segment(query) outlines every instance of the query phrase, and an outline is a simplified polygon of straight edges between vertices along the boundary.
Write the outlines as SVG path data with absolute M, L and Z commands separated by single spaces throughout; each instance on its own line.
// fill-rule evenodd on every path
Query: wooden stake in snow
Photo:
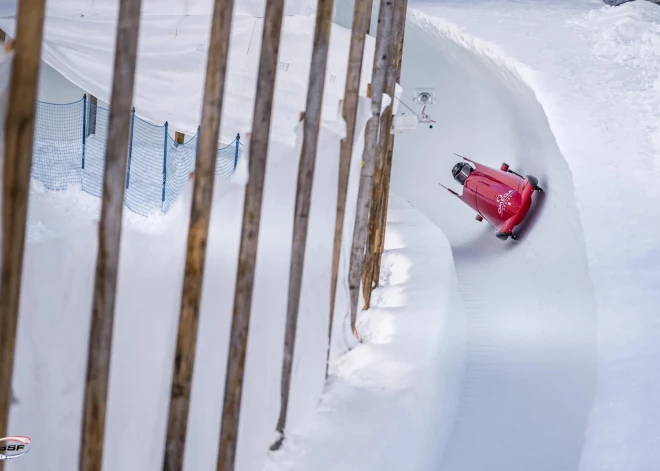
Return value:
M 314 39 L 303 129 L 304 133 L 298 177 L 296 198 L 288 296 L 288 302 L 281 386 L 281 402 L 279 419 L 276 427 L 280 435 L 279 439 L 271 446 L 271 450 L 279 449 L 283 440 L 287 413 L 299 306 L 306 244 L 312 188 L 315 167 L 326 75 L 327 62 L 333 13 L 334 0 L 318 0 Z
M 343 105 L 343 116 L 348 130 L 345 138 L 341 143 L 339 166 L 339 174 L 337 204 L 334 239 L 331 282 L 328 345 L 326 361 L 326 377 L 327 377 L 333 326 L 338 273 L 344 226 L 345 211 L 351 159 L 354 144 L 356 119 L 359 95 L 359 90 L 363 63 L 365 39 L 371 19 L 373 0 L 355 0 L 351 42 L 349 52 L 347 75 Z
M 390 130 L 392 126 L 394 97 L 400 69 L 403 36 L 405 27 L 407 0 L 402 0 L 394 6 L 393 21 L 393 33 L 390 45 L 391 63 L 387 73 L 385 93 L 392 97 L 392 102 L 386 109 L 381 119 L 381 128 L 377 153 L 377 163 L 371 197 L 370 211 L 367 232 L 367 245 L 362 276 L 363 295 L 365 302 L 364 309 L 369 309 L 372 290 L 377 286 L 379 279 L 379 258 L 378 251 L 384 235 L 383 220 L 387 215 L 383 211 L 385 205 L 384 198 L 386 182 L 385 177 L 389 178 L 389 172 L 388 165 L 391 136 Z
M 45 0 L 22 0 L 18 4 L 15 51 L 13 58 L 12 74 L 8 92 L 9 99 L 4 126 L 4 153 L 2 219 L 2 263 L 0 291 L 0 437 L 9 436 L 8 425 L 9 412 L 12 400 L 12 380 L 21 288 L 29 188 L 35 120 L 38 79 L 41 60 L 41 52 L 45 5 Z M 4 466 L 0 460 L 0 470 Z
M 246 187 L 238 268 L 225 384 L 219 453 L 217 467 L 217 471 L 230 471 L 234 469 L 247 344 L 251 310 L 264 187 L 275 83 L 277 71 L 284 4 L 284 0 L 268 0 L 266 7 L 255 105 L 253 117 L 253 131 L 250 136 L 249 179 Z
M 99 231 L 99 241 L 94 291 L 83 415 L 79 469 L 100 471 L 102 464 L 106 409 L 119 258 L 127 160 L 127 154 L 135 76 L 141 0 L 122 0 L 119 5 L 113 82 L 108 127 L 104 175 L 104 183 Z
M 367 123 L 365 134 L 365 147 L 363 155 L 363 164 L 360 177 L 357 206 L 351 252 L 349 275 L 349 284 L 351 307 L 351 326 L 356 336 L 358 336 L 356 326 L 360 279 L 363 267 L 367 225 L 369 213 L 370 198 L 373 180 L 383 94 L 385 89 L 387 71 L 391 63 L 390 38 L 392 30 L 393 5 L 391 0 L 381 0 L 379 13 L 377 34 L 372 77 L 372 116 Z
M 184 279 L 170 399 L 166 445 L 163 469 L 167 471 L 182 470 L 183 463 L 198 326 L 199 314 L 214 183 L 221 116 L 224 94 L 231 25 L 234 0 L 215 0 L 212 21 L 202 113 L 202 118 L 197 151 L 197 159 L 194 178 L 193 198 L 190 216 Z
M 377 251 L 375 256 L 372 280 L 374 284 L 374 288 L 379 286 L 382 257 L 384 250 L 384 246 L 387 223 L 387 215 L 389 203 L 392 164 L 394 143 L 395 136 L 388 133 L 387 157 L 385 163 L 383 182 L 383 192 L 381 204 L 380 218 L 377 236 Z M 401 78 L 403 47 L 405 36 L 405 29 L 407 13 L 407 4 L 408 0 L 402 0 L 401 5 L 397 6 L 398 12 L 395 13 L 395 24 L 397 25 L 396 50 L 396 77 L 394 83 L 399 83 Z

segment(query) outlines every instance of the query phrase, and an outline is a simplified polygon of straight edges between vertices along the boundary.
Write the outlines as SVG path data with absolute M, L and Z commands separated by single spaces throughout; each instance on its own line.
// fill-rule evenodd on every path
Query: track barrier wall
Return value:
M 37 102 L 37 109 L 31 175 L 47 188 L 53 190 L 62 190 L 72 185 L 81 185 L 83 191 L 102 198 L 105 151 L 107 136 L 109 110 L 88 101 L 86 94 L 80 101 L 64 104 Z M 128 161 L 124 202 L 126 207 L 135 213 L 145 216 L 158 212 L 167 213 L 178 198 L 190 174 L 195 168 L 197 146 L 199 131 L 182 144 L 178 144 L 169 134 L 168 124 L 155 125 L 138 117 L 133 108 L 129 145 L 127 152 Z M 215 174 L 216 178 L 227 179 L 234 174 L 241 152 L 240 134 L 233 142 L 218 149 Z

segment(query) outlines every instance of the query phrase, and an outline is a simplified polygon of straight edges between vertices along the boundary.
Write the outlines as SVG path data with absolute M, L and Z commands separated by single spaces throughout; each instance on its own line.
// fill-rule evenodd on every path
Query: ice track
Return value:
M 578 469 L 587 419 L 596 388 L 596 305 L 586 263 L 584 239 L 573 194 L 572 176 L 551 132 L 544 111 L 529 88 L 501 62 L 467 46 L 420 17 L 414 17 L 406 30 L 402 82 L 408 100 L 414 87 L 435 87 L 438 105 L 429 110 L 437 123 L 432 130 L 422 128 L 413 134 L 397 136 L 392 188 L 440 227 L 450 242 L 468 320 L 468 340 L 465 377 L 455 424 L 439 469 L 445 471 L 549 471 Z M 438 181 L 461 191 L 451 177 L 451 167 L 459 160 L 454 151 L 496 168 L 505 160 L 516 172 L 536 175 L 547 192 L 532 206 L 533 215 L 517 241 L 499 241 L 485 221 L 478 223 L 470 209 L 439 186 Z

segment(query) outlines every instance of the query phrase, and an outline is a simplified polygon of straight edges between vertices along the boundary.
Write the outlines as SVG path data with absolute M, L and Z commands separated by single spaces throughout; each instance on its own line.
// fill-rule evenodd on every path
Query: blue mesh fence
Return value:
M 36 122 L 32 170 L 32 176 L 50 189 L 60 190 L 79 183 L 83 190 L 98 197 L 102 196 L 105 151 L 109 113 L 107 109 L 88 102 L 86 97 L 77 102 L 65 104 L 38 102 Z M 131 211 L 144 216 L 161 211 L 166 214 L 178 198 L 191 173 L 195 168 L 197 145 L 199 132 L 180 145 L 170 136 L 167 123 L 161 126 L 155 125 L 139 118 L 133 110 L 131 118 L 131 130 L 127 155 L 127 171 L 124 203 Z M 242 148 L 239 135 L 231 144 L 218 148 L 215 178 L 228 179 L 234 173 Z

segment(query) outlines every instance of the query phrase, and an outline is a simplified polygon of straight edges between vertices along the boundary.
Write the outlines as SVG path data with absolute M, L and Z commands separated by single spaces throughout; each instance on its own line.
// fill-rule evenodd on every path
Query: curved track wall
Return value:
M 596 305 L 586 263 L 584 239 L 573 195 L 572 177 L 550 129 L 544 112 L 530 89 L 517 76 L 495 59 L 459 44 L 429 22 L 414 15 L 406 30 L 402 80 L 405 101 L 410 104 L 414 87 L 434 87 L 438 101 L 429 112 L 437 122 L 432 130 L 424 126 L 412 134 L 396 136 L 392 190 L 405 198 L 440 227 L 451 243 L 461 293 L 468 313 L 467 367 L 456 421 L 440 470 L 552 471 L 578 468 L 586 423 L 596 388 Z M 474 212 L 439 186 L 438 181 L 460 192 L 449 171 L 459 159 L 454 152 L 497 168 L 505 160 L 516 172 L 536 175 L 547 193 L 536 201 L 518 242 L 496 240 L 492 226 L 474 220 Z

